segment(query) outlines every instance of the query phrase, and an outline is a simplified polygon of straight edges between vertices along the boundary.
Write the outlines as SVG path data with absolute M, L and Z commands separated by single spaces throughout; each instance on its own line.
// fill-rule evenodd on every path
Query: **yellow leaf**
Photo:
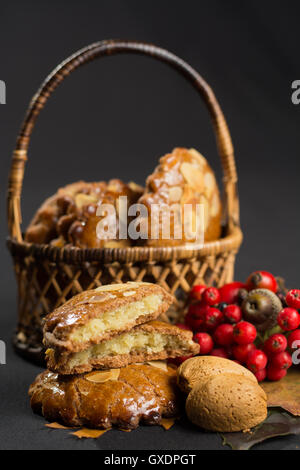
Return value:
M 163 417 L 160 423 L 160 424 L 165 430 L 169 430 L 174 424 L 175 423 L 175 419 L 171 418 L 171 419 L 164 418 Z
M 52 422 L 54 423 L 46 423 L 45 426 L 53 429 L 74 429 L 71 427 L 67 427 L 60 424 L 56 422 Z
M 103 430 L 84 428 L 83 428 L 71 434 L 81 439 L 82 438 L 98 438 L 105 433 L 108 429 Z

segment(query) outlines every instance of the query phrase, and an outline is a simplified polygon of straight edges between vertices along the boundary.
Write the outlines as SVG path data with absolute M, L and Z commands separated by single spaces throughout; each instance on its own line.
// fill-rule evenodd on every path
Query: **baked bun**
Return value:
M 120 369 L 113 369 L 109 371 L 98 371 L 83 375 L 73 376 L 60 376 L 52 372 L 46 371 L 38 375 L 36 379 L 30 387 L 29 394 L 33 411 L 44 416 L 47 420 L 61 423 L 67 426 L 84 426 L 92 428 L 110 428 L 114 426 L 123 429 L 135 429 L 140 423 L 151 425 L 159 424 L 162 417 L 169 418 L 177 416 L 180 405 L 180 398 L 176 384 L 176 371 L 169 367 L 165 370 L 160 369 L 151 365 L 140 364 L 130 366 Z
M 244 376 L 255 383 L 257 383 L 257 379 L 253 373 L 244 367 L 231 360 L 214 356 L 199 356 L 197 357 L 188 359 L 183 363 L 180 366 L 177 370 L 177 381 L 178 385 L 183 392 L 187 394 L 191 391 L 196 384 L 201 383 L 203 384 L 205 381 L 213 376 L 227 374 L 229 373 Z
M 131 330 L 135 326 L 153 320 L 166 311 L 173 301 L 173 297 L 158 285 L 144 282 L 129 282 L 122 284 L 105 285 L 92 290 L 85 291 L 73 297 L 64 304 L 45 317 L 44 330 L 44 343 L 46 347 L 72 352 L 82 351 L 94 344 L 109 340 L 120 333 Z
M 119 210 L 119 197 L 123 196 L 127 196 L 128 200 L 128 205 L 136 203 L 143 192 L 143 188 L 133 183 L 126 184 L 116 178 L 108 183 L 102 182 L 97 182 L 89 183 L 82 181 L 71 184 L 59 189 L 56 194 L 46 200 L 37 212 L 27 229 L 25 236 L 26 241 L 40 244 L 47 243 L 57 246 L 63 246 L 69 243 L 80 248 L 122 247 L 130 245 L 130 240 L 126 239 L 119 239 L 118 224 L 120 215 Z M 97 225 L 102 218 L 96 215 L 97 208 L 99 204 L 110 204 L 116 209 L 116 235 L 115 239 L 97 237 Z M 105 211 L 103 217 L 107 215 Z
M 205 241 L 217 240 L 221 234 L 221 204 L 219 192 L 214 173 L 203 156 L 194 149 L 176 148 L 171 153 L 162 157 L 159 164 L 152 174 L 147 178 L 146 191 L 140 198 L 138 202 L 147 206 L 148 214 L 147 224 L 141 224 L 141 229 L 144 233 L 145 243 L 151 246 L 159 246 L 178 245 L 197 242 L 203 235 L 203 227 Z M 181 217 L 180 222 L 176 223 L 177 218 L 185 204 L 190 204 L 192 208 L 191 224 L 184 224 L 184 216 Z M 164 230 L 168 224 L 163 218 L 166 214 L 170 216 L 170 235 L 167 239 Z M 204 221 L 196 210 L 197 204 L 202 204 L 204 208 Z M 155 219 L 153 204 L 159 205 L 160 209 L 159 217 Z M 175 226 L 181 228 L 182 235 L 176 233 Z M 196 233 L 195 221 L 198 221 L 198 232 Z M 195 234 L 187 233 L 189 228 Z M 174 211 L 169 212 L 172 206 Z
M 173 325 L 158 321 L 153 321 L 137 326 L 130 331 L 123 333 L 109 340 L 91 346 L 83 351 L 73 353 L 65 352 L 49 348 L 46 352 L 47 367 L 52 371 L 62 374 L 71 374 L 87 372 L 95 369 L 119 368 L 134 363 L 141 363 L 149 361 L 192 355 L 199 353 L 199 345 L 192 341 L 192 332 L 181 329 Z
M 213 375 L 203 382 L 198 382 L 192 389 L 188 396 L 186 403 L 186 412 L 188 417 L 191 422 L 198 426 L 208 430 L 220 432 L 232 432 L 249 430 L 266 419 L 267 415 L 267 398 L 265 392 L 259 385 L 249 378 L 242 375 L 225 373 L 217 375 Z

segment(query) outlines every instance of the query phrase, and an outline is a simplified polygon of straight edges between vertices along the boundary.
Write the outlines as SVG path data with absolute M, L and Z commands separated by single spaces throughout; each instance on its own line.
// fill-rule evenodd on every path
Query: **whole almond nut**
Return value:
M 204 429 L 219 432 L 230 432 L 247 431 L 256 426 L 265 420 L 267 416 L 267 398 L 265 393 L 258 383 L 244 376 L 230 373 L 222 373 L 222 374 L 211 376 L 204 383 L 198 382 L 192 389 L 188 396 L 186 403 L 186 412 L 189 419 L 192 423 Z
M 188 393 L 199 383 L 205 383 L 210 377 L 227 373 L 241 375 L 256 383 L 258 382 L 254 374 L 244 367 L 228 359 L 211 356 L 198 356 L 186 360 L 177 370 L 177 382 L 180 388 L 183 392 Z

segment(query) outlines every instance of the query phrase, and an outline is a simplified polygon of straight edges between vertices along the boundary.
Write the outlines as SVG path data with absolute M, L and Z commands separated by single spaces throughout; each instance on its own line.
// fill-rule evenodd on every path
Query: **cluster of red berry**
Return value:
M 290 290 L 285 297 L 280 293 L 275 276 L 262 270 L 251 274 L 246 283 L 234 282 L 226 285 L 218 289 L 214 287 L 208 287 L 204 285 L 195 285 L 190 292 L 189 305 L 184 324 L 176 324 L 181 328 L 194 331 L 193 339 L 200 345 L 200 355 L 211 355 L 231 359 L 245 366 L 254 373 L 259 382 L 267 378 L 272 381 L 279 380 L 285 376 L 288 368 L 292 365 L 292 356 L 287 350 L 291 351 L 292 347 L 300 347 L 300 316 L 298 311 L 300 307 L 300 290 Z M 264 334 L 263 338 L 257 331 L 256 326 L 250 322 L 243 319 L 243 299 L 254 289 L 265 289 L 272 292 L 280 297 L 284 307 L 277 315 L 277 333 Z M 177 358 L 177 364 L 184 362 L 188 357 Z

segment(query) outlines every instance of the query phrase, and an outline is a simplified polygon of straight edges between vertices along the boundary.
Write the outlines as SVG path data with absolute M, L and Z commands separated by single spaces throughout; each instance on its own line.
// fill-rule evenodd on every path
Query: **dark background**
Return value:
M 299 127 L 300 107 L 291 103 L 291 82 L 300 78 L 299 61 L 299 25 L 300 3 L 295 1 L 235 1 L 231 0 L 187 1 L 93 0 L 69 1 L 0 1 L 0 78 L 7 84 L 7 105 L 0 105 L 1 199 L 1 307 L 0 338 L 7 343 L 7 364 L 0 367 L 0 449 L 54 448 L 115 449 L 193 449 L 221 448 L 221 439 L 216 435 L 204 434 L 187 427 L 177 426 L 168 432 L 155 428 L 141 428 L 132 433 L 110 432 L 97 441 L 87 440 L 77 441 L 64 432 L 45 429 L 43 419 L 32 415 L 26 395 L 28 386 L 40 369 L 25 362 L 12 352 L 10 340 L 16 321 L 16 288 L 10 258 L 4 245 L 7 234 L 5 196 L 10 159 L 19 127 L 29 100 L 45 77 L 59 62 L 78 49 L 94 41 L 113 38 L 144 40 L 165 47 L 189 62 L 213 87 L 227 118 L 235 147 L 238 170 L 242 227 L 246 236 L 236 264 L 236 278 L 243 279 L 254 269 L 265 269 L 284 276 L 289 287 L 299 287 L 299 236 L 300 232 L 299 203 Z M 184 79 L 162 64 L 141 56 L 118 56 L 94 62 L 77 71 L 58 89 L 42 113 L 34 132 L 24 182 L 22 204 L 24 227 L 41 202 L 59 186 L 78 179 L 97 180 L 119 177 L 126 181 L 132 179 L 142 184 L 157 162 L 157 158 L 177 146 L 195 147 L 208 158 L 220 178 L 221 174 L 212 129 L 207 112 L 197 94 Z M 255 448 L 293 449 L 300 443 L 299 436 L 272 440 Z

